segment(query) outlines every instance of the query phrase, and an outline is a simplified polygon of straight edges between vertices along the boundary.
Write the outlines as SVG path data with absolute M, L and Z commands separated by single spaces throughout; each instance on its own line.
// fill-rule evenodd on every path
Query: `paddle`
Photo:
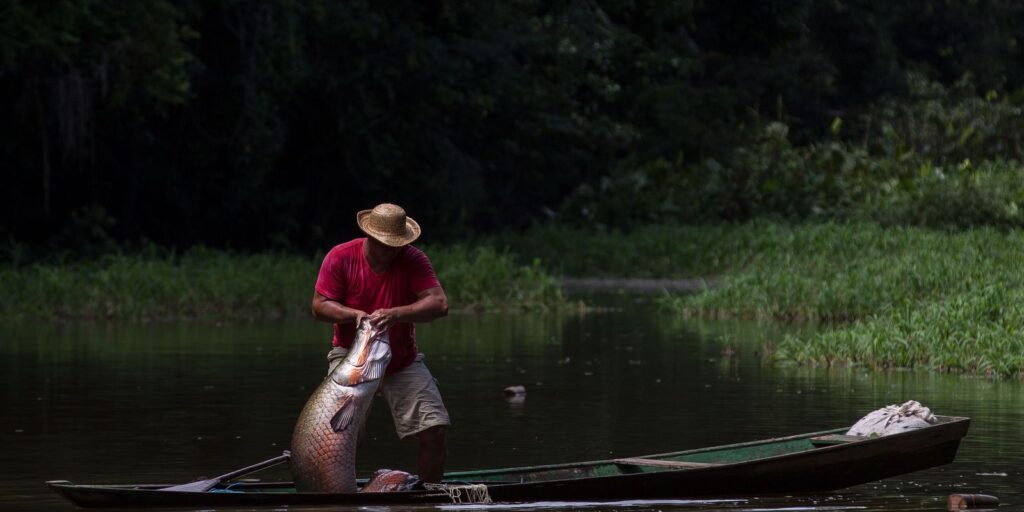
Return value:
M 159 489 L 160 491 L 183 492 L 206 492 L 222 482 L 228 480 L 288 461 L 290 458 L 290 451 L 285 450 L 282 455 L 257 464 L 236 470 L 217 477 Z

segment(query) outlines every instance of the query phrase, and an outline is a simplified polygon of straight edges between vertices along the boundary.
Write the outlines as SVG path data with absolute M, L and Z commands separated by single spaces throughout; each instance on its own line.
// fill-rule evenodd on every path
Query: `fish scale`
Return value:
M 365 318 L 359 325 L 353 345 L 343 362 L 337 365 L 313 392 L 297 420 L 291 443 L 293 474 L 297 491 L 343 493 L 356 493 L 355 456 L 359 432 L 391 357 L 388 335 L 374 329 Z

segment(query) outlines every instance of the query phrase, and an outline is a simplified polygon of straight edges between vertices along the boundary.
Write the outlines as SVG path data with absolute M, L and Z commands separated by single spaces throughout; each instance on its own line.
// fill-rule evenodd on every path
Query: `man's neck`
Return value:
M 386 263 L 383 263 L 375 260 L 372 256 L 368 246 L 368 243 L 364 243 L 363 253 L 364 257 L 371 268 L 375 273 L 380 274 L 385 273 L 390 265 L 390 262 Z

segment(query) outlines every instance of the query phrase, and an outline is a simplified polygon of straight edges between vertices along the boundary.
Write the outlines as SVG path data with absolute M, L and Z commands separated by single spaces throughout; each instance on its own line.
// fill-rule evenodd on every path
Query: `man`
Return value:
M 449 417 L 435 382 L 416 347 L 414 323 L 428 322 L 446 315 L 448 310 L 447 298 L 426 255 L 410 245 L 421 233 L 419 225 L 398 205 L 385 203 L 356 213 L 358 227 L 367 235 L 336 246 L 326 255 L 318 276 L 312 302 L 312 314 L 318 320 L 334 323 L 333 348 L 328 355 L 329 370 L 342 361 L 353 341 L 357 325 L 365 315 L 376 328 L 388 330 L 392 355 L 380 388 L 391 409 L 396 430 L 401 439 L 416 435 L 419 442 L 417 469 L 420 480 L 427 483 L 440 482 L 443 472 L 445 453 L 445 438 Z

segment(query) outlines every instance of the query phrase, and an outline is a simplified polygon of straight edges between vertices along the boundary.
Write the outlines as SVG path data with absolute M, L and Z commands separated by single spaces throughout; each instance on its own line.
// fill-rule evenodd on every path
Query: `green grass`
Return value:
M 783 359 L 818 365 L 863 364 L 879 368 L 921 368 L 940 371 L 953 371 L 1004 377 L 1020 378 L 1024 373 L 1024 289 L 993 284 L 974 292 L 914 306 L 909 304 L 894 308 L 851 325 L 805 337 L 787 336 L 781 344 L 777 356 Z
M 532 310 L 556 309 L 566 306 L 559 282 L 542 268 L 539 259 L 528 265 L 516 264 L 514 258 L 506 252 L 500 252 L 488 246 L 471 247 L 458 245 L 444 248 L 426 248 L 434 263 L 435 268 L 452 304 L 457 308 L 469 308 L 479 310 L 517 308 Z
M 0 265 L 0 317 L 44 318 L 54 320 L 71 318 L 157 320 L 186 319 L 249 319 L 307 314 L 321 259 L 285 254 L 241 254 L 197 248 L 178 254 L 148 251 L 144 254 L 111 253 L 93 261 L 45 263 L 16 266 L 10 264 Z M 557 283 L 536 265 L 518 266 L 510 256 L 487 248 L 471 250 L 463 247 L 441 248 L 427 249 L 454 310 L 522 308 L 531 309 L 557 308 L 566 304 Z
M 298 313 L 306 306 L 317 274 L 311 259 L 277 254 L 239 255 L 199 248 L 180 255 L 151 253 L 143 255 L 108 254 L 95 261 L 35 264 L 18 268 L 7 266 L 0 268 L 0 311 L 3 315 L 53 319 L 76 318 L 122 318 L 156 320 L 184 318 L 254 318 Z
M 882 368 L 918 368 L 1017 377 L 1024 372 L 1024 247 L 1024 233 L 981 229 L 952 233 L 912 228 L 883 228 L 873 224 L 817 224 L 792 227 L 778 225 L 765 228 L 764 236 L 772 238 L 745 246 L 733 258 L 746 263 L 729 270 L 721 288 L 694 296 L 665 299 L 664 306 L 684 314 L 715 317 L 745 317 L 832 322 L 835 327 L 812 335 L 786 337 L 778 348 L 777 358 L 809 364 L 864 364 Z M 748 227 L 740 226 L 736 229 L 745 233 Z
M 500 236 L 474 245 L 426 248 L 455 310 L 522 309 L 559 309 L 567 304 L 553 275 L 636 277 L 719 277 L 722 286 L 700 294 L 662 298 L 662 306 L 673 312 L 700 317 L 758 318 L 821 323 L 829 327 L 787 336 L 775 348 L 775 358 L 813 365 L 866 365 L 879 368 L 917 368 L 1008 377 L 1024 376 L 1024 231 L 975 229 L 955 233 L 908 227 L 884 227 L 871 223 L 828 223 L 791 225 L 768 222 L 703 226 L 649 226 L 629 232 L 582 231 L 553 226 L 536 228 L 525 234 Z M 307 314 L 320 259 L 284 254 L 246 255 L 195 248 L 184 253 L 111 254 L 94 261 L 0 266 L 0 316 L 37 318 L 224 319 Z
M 696 295 L 662 298 L 661 305 L 672 313 L 709 318 L 751 318 L 824 324 L 825 329 L 807 329 L 784 338 L 773 355 L 781 360 L 814 365 L 866 365 L 879 368 L 916 368 L 1019 378 L 1024 370 L 1024 231 L 981 228 L 952 232 L 901 226 L 884 227 L 872 222 L 783 224 L 764 221 L 740 224 L 648 226 L 628 232 L 571 229 L 555 226 L 539 227 L 526 234 L 494 238 L 490 243 L 515 248 L 522 261 L 538 257 L 556 274 L 571 276 L 659 277 L 718 277 L 721 287 Z

